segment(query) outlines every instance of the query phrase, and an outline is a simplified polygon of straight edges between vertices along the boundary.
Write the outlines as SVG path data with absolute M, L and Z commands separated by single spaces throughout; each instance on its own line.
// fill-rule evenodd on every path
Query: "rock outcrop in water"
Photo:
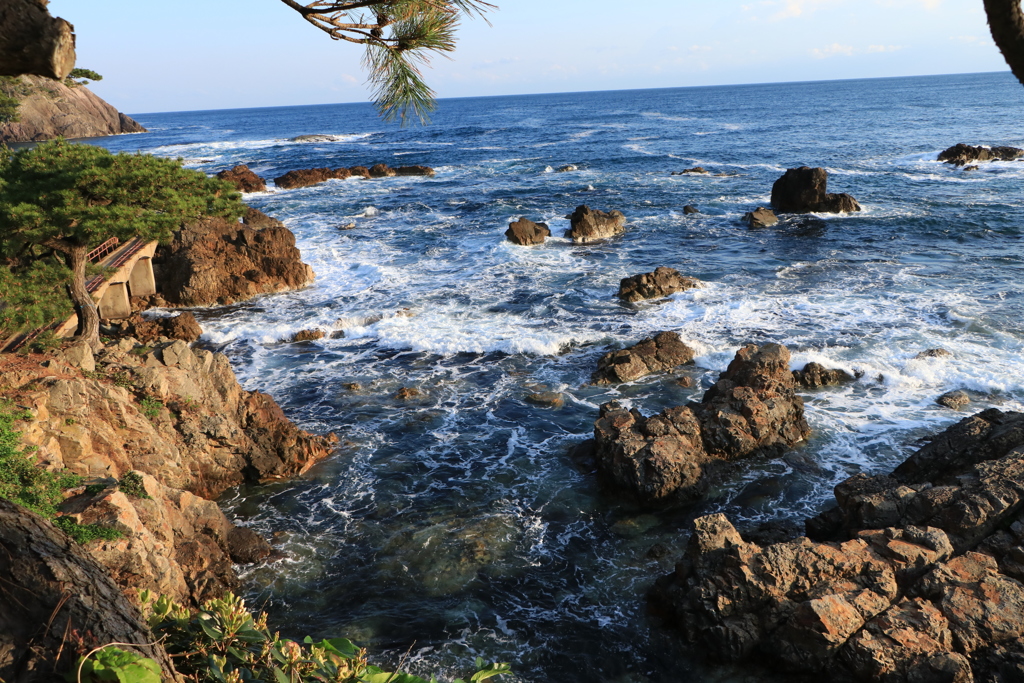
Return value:
M 623 233 L 625 229 L 626 219 L 622 212 L 615 210 L 608 212 L 591 209 L 585 205 L 581 205 L 569 216 L 571 228 L 565 233 L 565 237 L 572 239 L 574 243 L 586 243 L 610 238 Z
M 157 281 L 163 297 L 170 305 L 201 306 L 231 303 L 264 294 L 301 288 L 311 283 L 315 276 L 311 267 L 303 263 L 293 235 L 286 227 L 270 218 L 250 211 L 247 225 L 216 218 L 207 218 L 188 225 L 176 233 L 171 243 L 158 249 L 153 263 L 158 270 Z
M 701 403 L 670 408 L 648 419 L 635 410 L 627 410 L 615 403 L 604 404 L 595 425 L 595 452 L 599 472 L 617 488 L 634 496 L 642 503 L 690 502 L 699 499 L 706 490 L 710 476 L 725 463 L 757 454 L 770 455 L 781 453 L 808 436 L 810 431 L 803 414 L 803 402 L 795 393 L 794 377 L 788 366 L 790 357 L 788 350 L 774 343 L 759 347 L 752 345 L 742 348 L 716 384 L 706 392 Z
M 693 349 L 683 343 L 676 332 L 665 331 L 658 333 L 652 338 L 645 339 L 631 347 L 607 353 L 598 360 L 598 368 L 592 375 L 592 383 L 600 385 L 629 382 L 655 373 L 672 371 L 681 366 L 693 363 L 695 353 Z
M 377 164 L 369 168 L 361 166 L 334 169 L 324 168 L 300 169 L 290 171 L 274 179 L 275 185 L 282 189 L 295 189 L 315 185 L 333 179 L 347 179 L 351 177 L 370 178 L 381 178 L 399 176 L 422 176 L 431 177 L 435 175 L 435 171 L 431 167 L 421 166 L 407 166 L 391 168 L 384 164 Z
M 941 152 L 938 157 L 938 161 L 948 163 L 959 167 L 980 162 L 997 161 L 1012 161 L 1024 156 L 1024 149 L 1005 146 L 988 147 L 974 146 L 960 143 Z
M 828 386 L 833 386 L 853 381 L 857 378 L 840 369 L 829 369 L 816 362 L 810 362 L 801 370 L 793 371 L 795 381 L 799 386 L 809 389 L 815 389 Z
M 543 223 L 535 223 L 525 218 L 522 218 L 510 224 L 505 234 L 509 242 L 522 246 L 529 246 L 543 244 L 546 238 L 550 236 L 551 232 L 547 224 Z
M 262 192 L 266 190 L 266 183 L 264 179 L 251 171 L 247 165 L 236 165 L 232 169 L 221 171 L 216 174 L 217 178 L 230 182 L 235 186 L 238 191 L 243 193 Z
M 777 225 L 779 221 L 775 213 L 769 209 L 764 207 L 760 207 L 743 215 L 743 220 L 751 229 L 770 227 Z
M 67 468 L 98 485 L 82 489 L 62 505 L 62 512 L 83 523 L 98 523 L 122 530 L 122 540 L 89 542 L 87 549 L 131 596 L 136 588 L 147 588 L 191 605 L 238 586 L 232 563 L 267 556 L 269 545 L 229 522 L 213 500 L 229 487 L 248 482 L 267 482 L 298 475 L 332 452 L 337 438 L 311 436 L 288 421 L 270 396 L 241 389 L 225 356 L 191 348 L 183 341 L 164 342 L 145 348 L 126 338 L 110 346 L 95 358 L 95 371 L 87 374 L 57 358 L 43 368 L 9 355 L 1 358 L 6 395 L 32 411 L 34 420 L 17 425 L 26 444 L 37 446 L 36 457 L 49 468 Z M 131 471 L 139 475 L 135 486 L 117 485 Z
M 835 213 L 860 211 L 861 207 L 853 197 L 848 194 L 831 194 L 827 192 L 828 172 L 822 168 L 803 167 L 790 169 L 774 183 L 770 202 L 777 211 L 785 213 Z
M 19 97 L 18 121 L 0 125 L 0 142 L 36 142 L 62 137 L 70 139 L 146 132 L 145 128 L 129 117 L 119 112 L 84 86 L 68 87 L 65 83 L 38 76 L 20 76 L 20 82 L 26 93 Z
M 944 431 L 887 476 L 857 475 L 836 487 L 837 508 L 807 521 L 808 537 L 766 546 L 745 542 L 722 514 L 696 520 L 684 561 L 654 589 L 655 600 L 692 643 L 713 658 L 731 661 L 752 657 L 771 660 L 795 673 L 825 673 L 839 681 L 991 681 L 1007 683 L 1024 679 L 1024 414 L 992 409 L 966 419 Z
M 624 301 L 635 302 L 650 299 L 666 297 L 672 294 L 701 286 L 700 281 L 694 278 L 684 276 L 677 270 L 666 267 L 659 267 L 653 272 L 640 274 L 622 279 L 617 296 Z

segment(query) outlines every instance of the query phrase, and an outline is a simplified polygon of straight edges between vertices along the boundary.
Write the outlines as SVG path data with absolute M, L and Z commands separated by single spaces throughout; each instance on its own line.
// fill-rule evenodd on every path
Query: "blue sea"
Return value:
M 1024 146 L 1024 89 L 1007 73 L 953 76 L 442 100 L 430 126 L 401 128 L 384 123 L 364 104 L 136 115 L 150 133 L 101 140 L 110 149 L 153 152 L 210 174 L 243 162 L 268 179 L 297 168 L 421 164 L 436 168 L 436 176 L 332 181 L 310 188 L 247 194 L 246 202 L 286 222 L 318 280 L 308 289 L 196 312 L 206 332 L 202 343 L 227 353 L 245 388 L 268 391 L 303 428 L 341 436 L 338 454 L 296 481 L 231 491 L 222 502 L 232 517 L 272 538 L 287 559 L 244 571 L 245 596 L 287 636 L 348 636 L 392 666 L 404 657 L 412 672 L 463 676 L 475 657 L 513 663 L 519 681 L 643 683 L 772 680 L 754 668 L 706 665 L 649 615 L 645 595 L 655 579 L 672 571 L 694 516 L 723 511 L 740 525 L 799 521 L 828 505 L 834 484 L 857 472 L 885 472 L 962 415 L 935 404 L 941 393 L 963 389 L 973 397 L 968 409 L 1024 410 L 1024 162 L 989 163 L 967 172 L 936 161 L 939 151 L 956 143 Z M 649 414 L 699 398 L 741 345 L 775 341 L 791 349 L 794 369 L 814 360 L 861 376 L 855 383 L 805 394 L 813 437 L 783 458 L 747 460 L 696 507 L 650 512 L 601 489 L 593 472 L 568 451 L 590 435 L 600 404 L 615 399 Z M 662 330 L 675 330 L 698 351 L 691 389 L 659 376 L 612 388 L 587 384 L 599 356 Z M 768 203 L 772 184 L 787 167 L 825 166 L 832 192 L 852 193 L 865 209 L 852 215 L 785 216 L 776 228 L 752 230 L 740 221 L 743 213 Z M 615 296 L 620 279 L 661 266 L 673 267 L 705 284 L 664 301 L 624 306 Z M 627 234 L 604 243 L 575 246 L 562 237 L 568 213 L 580 205 L 626 213 Z M 555 236 L 541 247 L 514 247 L 502 234 L 520 216 L 549 223 Z M 318 326 L 345 336 L 291 344 L 294 332 Z M 534 406 L 525 397 L 540 390 L 562 393 L 563 407 Z M 942 347 L 952 357 L 917 359 L 919 351 Z M 334 136 L 327 142 L 291 142 L 309 133 Z M 713 175 L 669 175 L 699 164 Z

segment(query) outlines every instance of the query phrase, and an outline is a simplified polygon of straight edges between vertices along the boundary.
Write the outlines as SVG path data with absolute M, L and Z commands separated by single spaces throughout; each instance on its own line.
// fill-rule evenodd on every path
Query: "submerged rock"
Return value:
M 759 228 L 772 227 L 778 223 L 778 219 L 774 212 L 764 207 L 760 207 L 743 215 L 743 221 L 747 223 L 750 228 Z
M 860 211 L 861 207 L 853 197 L 848 194 L 831 194 L 827 192 L 828 172 L 823 168 L 804 167 L 789 169 L 775 182 L 772 189 L 771 204 L 777 211 L 787 213 L 835 213 Z
M 585 205 L 580 205 L 570 216 L 571 228 L 565 233 L 565 237 L 572 239 L 574 243 L 586 243 L 609 238 L 621 234 L 625 231 L 626 218 L 620 211 L 614 210 L 608 213 L 598 210 L 594 210 Z
M 677 270 L 666 267 L 659 267 L 654 272 L 641 274 L 622 279 L 617 296 L 624 301 L 633 302 L 656 298 L 664 298 L 674 293 L 700 287 L 700 281 L 694 278 L 683 276 Z
M 658 333 L 652 338 L 645 339 L 631 347 L 607 353 L 598 361 L 598 368 L 592 375 L 592 383 L 600 385 L 634 381 L 645 376 L 659 372 L 669 372 L 683 365 L 692 364 L 696 352 L 681 341 L 677 333 L 667 331 Z
M 349 169 L 341 168 L 337 169 L 321 168 L 313 168 L 311 169 L 300 169 L 290 171 L 274 179 L 275 185 L 282 189 L 295 189 L 315 185 L 333 179 L 345 179 L 354 174 Z
M 251 171 L 247 165 L 236 165 L 232 169 L 220 171 L 216 175 L 217 178 L 232 183 L 238 191 L 244 193 L 261 192 L 266 190 L 266 183 L 264 179 Z
M 526 395 L 525 400 L 531 404 L 558 409 L 564 407 L 565 401 L 565 396 L 561 392 L 547 391 L 538 391 Z
M 568 164 L 558 168 L 556 172 L 570 172 L 577 171 L 578 167 L 572 164 Z
M 915 357 L 915 359 L 944 358 L 950 358 L 954 355 L 949 351 L 942 348 L 933 348 L 918 353 Z
M 627 410 L 613 402 L 602 406 L 595 427 L 596 455 L 599 472 L 619 489 L 634 496 L 643 504 L 695 501 L 705 493 L 709 476 L 725 463 L 756 454 L 777 455 L 808 436 L 810 431 L 803 414 L 803 402 L 794 392 L 794 379 L 789 367 L 789 352 L 783 347 L 769 343 L 761 348 L 752 345 L 742 348 L 716 384 L 706 392 L 701 403 L 671 408 L 647 419 L 635 410 Z
M 509 242 L 523 246 L 529 246 L 543 244 L 546 238 L 550 236 L 551 232 L 547 224 L 543 223 L 535 223 L 525 218 L 522 218 L 510 224 L 505 234 Z
M 704 168 L 699 166 L 691 168 L 678 172 L 672 172 L 671 175 L 706 175 L 711 173 Z
M 988 147 L 967 145 L 963 143 L 959 143 L 941 152 L 938 156 L 938 161 L 961 166 L 978 162 L 997 161 L 1012 161 L 1024 156 L 1024 149 L 1005 146 Z
M 1024 562 L 1024 415 L 991 409 L 964 420 L 941 433 L 887 476 L 856 475 L 835 488 L 837 508 L 807 521 L 810 536 L 764 546 L 746 542 L 722 514 L 697 519 L 684 558 L 672 575 L 661 580 L 651 596 L 692 644 L 716 660 L 766 659 L 796 674 L 818 674 L 853 681 L 1012 681 L 1024 674 Z
M 805 388 L 811 389 L 837 385 L 855 380 L 854 376 L 841 369 L 828 369 L 816 362 L 810 362 L 801 370 L 793 371 L 795 382 Z
M 687 205 L 683 207 L 683 211 L 684 215 L 699 214 L 700 212 L 696 206 L 692 205 Z

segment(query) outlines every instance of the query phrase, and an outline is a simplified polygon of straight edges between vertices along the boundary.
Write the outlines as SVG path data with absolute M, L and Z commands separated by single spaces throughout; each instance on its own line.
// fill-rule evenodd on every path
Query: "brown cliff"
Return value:
M 146 132 L 145 128 L 129 117 L 119 112 L 84 86 L 68 87 L 65 83 L 38 76 L 20 76 L 21 82 L 29 92 L 22 97 L 18 111 L 19 121 L 0 125 L 0 142 L 22 142 L 50 140 L 58 137 L 71 138 L 97 137 L 129 133 Z

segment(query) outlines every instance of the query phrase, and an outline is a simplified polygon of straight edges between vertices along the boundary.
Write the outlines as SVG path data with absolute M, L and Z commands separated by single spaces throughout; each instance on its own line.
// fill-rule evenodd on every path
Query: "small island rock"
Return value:
M 694 350 L 682 342 L 676 332 L 665 331 L 625 349 L 608 352 L 598 360 L 598 369 L 592 374 L 592 383 L 600 385 L 633 381 L 654 373 L 671 371 L 683 365 L 692 364 L 695 354 Z
M 700 287 L 700 281 L 694 278 L 684 276 L 676 270 L 668 267 L 659 267 L 655 271 L 624 278 L 620 283 L 618 297 L 624 301 L 633 302 L 656 298 L 664 298 L 674 293 Z
M 848 194 L 828 194 L 827 189 L 828 172 L 823 168 L 804 167 L 790 169 L 773 184 L 771 200 L 772 206 L 778 211 L 786 213 L 836 213 L 861 211 L 861 207 L 853 197 Z
M 247 165 L 236 165 L 232 169 L 221 171 L 216 174 L 216 178 L 232 183 L 238 191 L 244 193 L 261 192 L 266 190 L 266 183 L 264 179 L 251 171 Z
M 977 162 L 996 161 L 1012 161 L 1024 156 L 1024 149 L 1005 146 L 988 147 L 976 146 L 959 143 L 945 150 L 938 155 L 938 161 L 944 162 L 957 166 L 963 166 Z
M 543 223 L 535 223 L 525 218 L 522 218 L 510 224 L 508 229 L 505 234 L 509 242 L 523 246 L 527 246 L 543 244 L 546 238 L 550 236 L 551 232 L 547 224 Z
M 774 212 L 769 209 L 763 207 L 759 207 L 753 211 L 744 214 L 743 219 L 751 228 L 757 228 L 772 227 L 778 223 L 778 219 Z
M 585 205 L 580 205 L 570 216 L 571 228 L 565 233 L 565 237 L 572 239 L 574 243 L 586 243 L 609 238 L 621 234 L 625 231 L 626 217 L 619 211 L 615 210 L 608 212 L 591 209 Z

